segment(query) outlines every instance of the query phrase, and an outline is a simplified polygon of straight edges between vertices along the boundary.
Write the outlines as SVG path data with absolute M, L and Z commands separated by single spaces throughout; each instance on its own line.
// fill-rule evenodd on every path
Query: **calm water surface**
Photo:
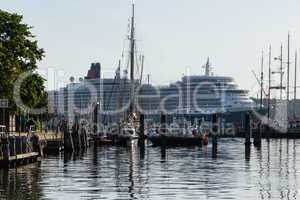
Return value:
M 217 155 L 213 154 L 211 146 L 192 148 L 174 148 L 168 149 L 154 148 L 146 144 L 144 148 L 133 145 L 131 148 L 109 147 L 90 148 L 87 152 L 79 155 L 68 155 L 50 156 L 44 159 L 41 163 L 10 170 L 0 170 L 0 199 L 113 199 L 249 199 L 300 199 L 299 191 L 300 175 L 300 140 L 279 140 L 263 141 L 261 150 L 253 147 L 246 150 L 242 139 L 221 139 L 219 143 Z

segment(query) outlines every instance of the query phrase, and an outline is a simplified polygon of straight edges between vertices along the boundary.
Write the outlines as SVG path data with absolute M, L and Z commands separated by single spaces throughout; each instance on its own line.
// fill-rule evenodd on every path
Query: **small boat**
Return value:
M 180 134 L 179 132 L 180 130 L 169 129 L 165 132 L 158 132 L 158 128 L 153 133 L 154 129 L 151 130 L 153 131 L 149 131 L 148 139 L 152 142 L 153 146 L 167 146 L 173 147 L 171 146 L 177 147 L 184 146 L 182 147 L 189 146 L 202 146 L 203 144 L 203 135 L 198 133 L 196 129 L 191 129 L 188 133 L 183 130 Z M 205 144 L 203 145 L 207 145 L 208 140 L 205 140 Z
M 55 140 L 47 140 L 46 143 L 45 147 L 43 149 L 43 153 L 46 154 L 58 154 L 58 153 L 63 151 L 64 150 L 64 146 L 62 142 L 63 141 L 57 140 L 53 139 Z
M 121 145 L 128 145 L 128 144 L 133 142 L 134 140 L 138 140 L 139 138 L 138 134 L 136 132 L 135 128 L 132 126 L 126 126 L 122 128 L 121 132 L 116 139 L 116 144 Z
M 153 136 L 149 137 L 149 140 L 152 142 L 153 146 L 192 146 L 201 146 L 202 144 L 202 138 L 201 136 L 195 137 L 178 136 L 174 136 L 165 134 L 159 134 L 161 135 Z
M 91 140 L 92 142 L 93 140 L 94 144 L 102 146 L 103 145 L 113 145 L 115 143 L 112 139 L 107 137 L 108 136 L 97 135 L 93 135 L 91 136 Z
M 128 123 L 124 125 L 120 128 L 120 130 L 115 133 L 109 134 L 107 137 L 114 143 L 112 144 L 121 145 L 126 145 L 134 140 L 140 139 L 135 128 L 136 127 L 130 124 L 132 123 Z

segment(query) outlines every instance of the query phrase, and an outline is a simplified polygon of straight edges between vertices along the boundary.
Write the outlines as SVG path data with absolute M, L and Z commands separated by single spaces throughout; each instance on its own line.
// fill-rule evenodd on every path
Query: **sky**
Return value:
M 188 74 L 200 75 L 204 73 L 203 65 L 209 55 L 213 68 L 214 75 L 226 75 L 233 76 L 241 88 L 250 90 L 254 96 L 258 85 L 251 71 L 255 70 L 259 74 L 261 56 L 263 49 L 267 64 L 268 46 L 272 44 L 272 57 L 279 56 L 281 42 L 284 47 L 284 57 L 286 61 L 287 37 L 289 31 L 291 35 L 291 60 L 296 49 L 300 44 L 300 0 L 294 0 L 150 0 L 135 0 L 136 8 L 136 35 L 139 52 L 145 55 L 144 74 L 150 74 L 150 82 L 157 85 L 165 84 L 179 80 L 183 74 Z M 10 12 L 15 12 L 24 16 L 24 22 L 33 26 L 32 31 L 39 42 L 39 46 L 45 49 L 47 56 L 38 64 L 42 74 L 48 72 L 48 78 L 56 81 L 49 81 L 49 89 L 60 87 L 67 82 L 71 75 L 77 78 L 85 76 L 91 62 L 101 62 L 104 71 L 115 71 L 123 50 L 128 28 L 128 21 L 131 10 L 131 0 L 10 0 L 0 0 L 0 8 Z M 280 64 L 272 59 L 272 70 L 278 70 Z M 272 81 L 273 86 L 279 82 Z M 267 65 L 265 65 L 265 72 L 267 72 Z M 272 79 L 277 79 L 275 75 Z

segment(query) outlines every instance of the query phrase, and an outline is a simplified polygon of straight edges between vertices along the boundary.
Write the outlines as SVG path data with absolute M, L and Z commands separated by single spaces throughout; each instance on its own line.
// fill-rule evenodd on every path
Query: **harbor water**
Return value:
M 249 149 L 245 148 L 244 139 L 219 139 L 217 155 L 213 153 L 211 146 L 190 148 L 171 148 L 165 149 L 154 147 L 146 143 L 144 147 L 133 144 L 130 148 L 118 147 L 106 147 L 90 148 L 85 152 L 77 155 L 63 154 L 56 156 L 49 156 L 43 159 L 41 163 L 37 163 L 8 170 L 0 170 L 0 199 L 127 199 L 234 199 L 300 199 L 300 170 L 300 140 L 264 140 L 260 149 L 253 147 Z

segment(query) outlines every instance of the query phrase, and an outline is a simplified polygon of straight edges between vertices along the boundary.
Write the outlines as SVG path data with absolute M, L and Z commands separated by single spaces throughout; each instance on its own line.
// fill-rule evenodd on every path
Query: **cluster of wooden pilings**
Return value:
M 0 139 L 0 168 L 13 167 L 17 165 L 25 164 L 37 161 L 38 157 L 41 156 L 41 150 L 38 137 L 36 135 L 24 136 L 17 136 L 11 135 L 13 136 L 6 135 L 8 136 L 2 136 Z
M 86 129 L 77 125 L 74 125 L 71 130 L 66 126 L 64 128 L 64 151 L 67 152 L 74 152 L 83 150 L 89 147 L 88 135 Z
M 254 132 L 253 129 L 253 114 L 250 112 L 249 112 L 245 114 L 244 125 L 244 130 L 245 144 L 246 146 L 250 146 L 252 144 L 251 139 L 252 137 L 254 146 L 259 146 L 261 145 L 262 137 L 262 125 L 260 122 L 258 125 L 258 130 Z M 213 126 L 212 131 L 213 131 L 212 140 L 213 148 L 215 149 L 217 148 L 218 138 L 219 132 L 217 124 L 218 124 L 219 118 L 217 114 L 213 114 L 212 119 Z
M 253 132 L 253 126 L 252 128 L 253 122 L 253 117 L 252 113 L 248 112 L 250 113 L 246 113 L 245 118 L 245 144 L 246 146 L 250 146 L 252 144 L 251 139 L 252 136 L 253 138 L 253 142 L 254 146 L 260 147 L 262 140 L 262 125 L 261 121 L 258 125 L 259 128 L 258 129 L 256 132 Z

